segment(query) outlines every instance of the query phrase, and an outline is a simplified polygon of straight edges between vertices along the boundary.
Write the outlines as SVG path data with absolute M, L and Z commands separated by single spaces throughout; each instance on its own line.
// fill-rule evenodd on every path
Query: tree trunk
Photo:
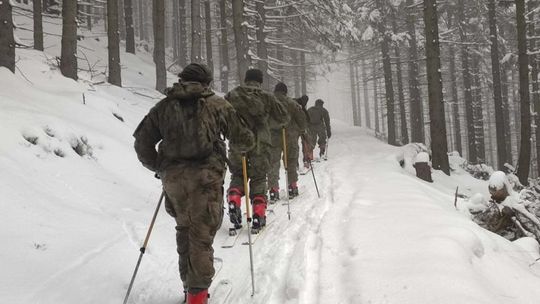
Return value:
M 531 69 L 532 90 L 531 97 L 533 105 L 534 111 L 537 115 L 534 115 L 534 124 L 535 126 L 534 131 L 535 135 L 536 169 L 540 169 L 540 128 L 539 130 L 540 122 L 540 98 L 539 91 L 538 62 L 537 55 L 533 54 L 529 56 L 529 65 Z M 533 37 L 537 36 L 535 25 L 535 19 L 534 4 L 537 4 L 530 1 L 528 3 L 529 11 L 528 15 L 529 19 L 528 26 L 529 33 L 529 37 Z M 536 49 L 536 39 L 534 38 L 529 40 L 529 50 L 532 54 Z
M 230 66 L 229 54 L 228 43 L 228 35 L 227 30 L 228 26 L 227 21 L 227 0 L 219 0 L 220 17 L 221 35 L 221 48 L 220 46 L 221 54 L 221 63 L 220 72 L 221 88 L 222 92 L 228 92 L 228 82 Z
M 379 105 L 378 94 L 378 86 L 377 63 L 376 58 L 375 56 L 372 60 L 372 67 L 373 89 L 374 111 L 375 131 L 376 133 L 380 133 Z
M 179 59 L 179 34 L 178 36 L 179 28 L 179 2 L 175 0 L 173 0 L 172 12 L 173 16 L 172 25 L 172 29 L 173 51 L 173 60 L 176 64 L 177 63 Z
M 407 0 L 406 5 L 409 8 L 407 16 L 407 27 L 410 38 L 409 43 L 409 71 L 408 75 L 409 89 L 410 125 L 411 125 L 411 142 L 423 143 L 425 142 L 424 131 L 423 106 L 421 96 L 419 81 L 418 53 L 415 24 L 416 22 L 416 17 L 413 6 L 415 0 Z
M 93 4 L 91 0 L 88 0 L 88 5 L 87 3 L 86 8 L 87 18 L 86 16 L 87 29 L 90 31 L 92 31 L 92 22 L 93 8 Z M 35 2 L 40 2 L 40 0 L 35 0 Z
M 15 43 L 13 31 L 14 27 L 12 16 L 12 7 L 9 1 L 0 1 L 0 67 L 7 67 L 10 71 L 15 72 Z
M 442 85 L 439 41 L 438 24 L 436 0 L 424 0 L 424 17 L 426 44 L 427 71 L 429 103 L 430 125 L 430 130 L 433 168 L 442 171 L 448 175 L 450 175 L 448 156 L 447 139 Z
M 293 51 L 295 50 L 291 51 L 291 55 L 294 63 L 296 65 L 293 69 L 293 75 L 295 87 L 295 95 L 299 97 L 302 95 L 301 83 L 300 74 L 300 58 L 299 51 Z
M 519 90 L 521 114 L 521 139 L 518 164 L 517 172 L 520 182 L 524 185 L 528 185 L 528 180 L 530 167 L 531 149 L 530 139 L 531 135 L 530 123 L 531 125 L 530 110 L 529 81 L 529 62 L 527 51 L 527 31 L 525 15 L 526 14 L 525 5 L 525 0 L 515 0 L 516 6 L 517 31 L 518 49 L 519 75 Z
M 126 30 L 127 28 L 125 16 L 124 12 L 125 6 L 124 0 L 118 0 L 117 14 L 118 16 L 118 24 L 119 34 L 120 40 L 125 40 L 126 38 Z
M 381 20 L 377 20 L 377 27 L 379 32 L 382 37 L 380 40 L 380 45 L 382 56 L 386 98 L 387 121 L 388 133 L 388 144 L 396 146 L 397 144 L 394 112 L 395 114 L 394 103 L 394 89 L 392 79 L 392 73 L 390 52 L 389 47 L 391 43 L 391 38 L 387 32 L 385 24 L 386 20 L 382 16 L 385 16 L 383 4 L 383 0 L 375 0 L 378 9 L 381 13 Z
M 467 153 L 469 162 L 476 164 L 478 161 L 478 157 L 476 147 L 476 141 L 474 127 L 473 102 L 472 98 L 471 85 L 472 81 L 470 68 L 469 65 L 469 52 L 467 42 L 465 28 L 464 29 L 466 17 L 464 10 L 464 3 L 463 0 L 458 4 L 459 9 L 458 16 L 460 16 L 459 29 L 461 44 L 462 77 L 463 79 L 465 108 L 466 118 L 468 146 Z
M 213 73 L 214 69 L 213 55 L 212 36 L 212 24 L 211 9 L 210 0 L 206 0 L 204 3 L 205 7 L 205 18 L 206 36 L 205 34 L 206 42 L 206 61 L 208 66 Z
M 76 80 L 78 79 L 77 72 L 77 25 L 76 21 L 77 13 L 77 5 L 76 1 L 63 1 L 62 8 L 62 16 L 63 20 L 62 25 L 61 53 L 60 70 L 64 76 Z
M 248 53 L 249 47 L 247 35 L 247 29 L 244 23 L 244 5 L 243 0 L 232 0 L 233 20 L 233 26 L 235 42 L 238 76 L 238 82 L 242 83 L 245 73 L 248 69 L 250 65 L 251 60 Z
M 504 128 L 505 128 L 503 113 L 501 82 L 498 42 L 498 37 L 496 19 L 496 7 L 495 0 L 489 0 L 488 5 L 488 15 L 490 31 L 491 51 L 492 74 L 493 84 L 495 118 L 495 122 L 497 143 L 497 168 L 500 170 L 504 170 L 504 165 L 507 159 L 506 152 L 506 145 Z
M 154 61 L 156 65 L 156 88 L 159 92 L 163 93 L 166 87 L 166 76 L 165 53 L 165 5 L 164 0 L 153 0 L 153 9 L 154 42 Z
M 201 13 L 200 4 L 200 0 L 191 0 L 191 62 L 202 62 L 202 55 L 201 32 L 201 23 L 200 19 Z
M 256 20 L 256 28 L 257 50 L 257 55 L 259 59 L 257 64 L 258 68 L 263 72 L 264 78 L 264 86 L 266 90 L 270 90 L 270 78 L 268 72 L 268 50 L 266 42 L 265 23 L 266 25 L 266 12 L 264 6 L 264 2 L 257 1 L 256 4 L 257 15 Z
M 362 75 L 363 89 L 364 105 L 365 121 L 367 128 L 372 129 L 371 122 L 369 102 L 368 86 L 367 71 L 366 73 L 367 67 L 364 59 L 362 59 Z
M 183 69 L 187 65 L 189 60 L 188 53 L 188 48 L 187 25 L 186 18 L 187 20 L 186 9 L 186 0 L 179 0 L 179 58 L 179 64 Z
M 480 66 L 481 58 L 477 55 L 475 55 L 472 60 L 473 66 L 472 70 L 474 74 L 473 77 L 473 111 L 475 127 L 474 126 L 476 143 L 476 148 L 478 159 L 480 163 L 486 163 L 485 141 L 484 128 L 484 117 L 483 113 L 482 90 L 481 75 Z
M 356 85 L 356 82 L 354 68 L 354 62 L 350 60 L 349 65 L 350 74 L 351 94 L 352 108 L 353 120 L 353 124 L 354 126 L 358 126 L 357 107 Z
M 133 21 L 133 8 L 132 1 L 134 0 L 124 0 L 125 19 L 126 33 L 126 52 L 128 53 L 135 54 L 135 35 Z
M 147 40 L 147 37 L 145 23 L 145 19 L 146 15 L 144 13 L 146 9 L 146 6 L 144 2 L 143 4 L 143 0 L 138 0 L 139 6 L 138 5 L 139 31 L 139 39 L 142 40 Z
M 355 61 L 354 64 L 355 75 L 356 91 L 356 103 L 357 115 L 356 113 L 357 118 L 357 122 L 358 126 L 362 126 L 362 111 L 361 104 L 360 91 L 359 70 L 358 61 Z
M 42 11 L 42 0 L 33 0 L 33 18 L 34 30 L 33 34 L 34 42 L 34 49 L 41 51 L 45 50 L 44 49 L 43 44 L 43 34 Z
M 119 26 L 118 19 L 118 14 L 119 6 L 117 0 L 108 0 L 107 3 L 108 21 L 109 25 L 108 30 L 108 62 L 109 70 L 108 81 L 112 84 L 121 87 L 121 75 L 119 41 L 120 43 L 118 27 Z
M 461 127 L 461 123 L 459 111 L 459 100 L 458 93 L 456 72 L 455 55 L 455 51 L 454 47 L 450 45 L 449 48 L 449 55 L 450 59 L 449 66 L 450 81 L 452 102 L 451 105 L 453 121 L 454 135 L 454 148 L 462 157 L 462 150 Z

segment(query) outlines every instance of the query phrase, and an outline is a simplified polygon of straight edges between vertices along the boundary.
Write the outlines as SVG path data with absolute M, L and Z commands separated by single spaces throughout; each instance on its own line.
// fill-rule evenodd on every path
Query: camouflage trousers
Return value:
M 312 149 L 314 149 L 316 145 L 317 144 L 318 144 L 320 149 L 324 150 L 326 147 L 327 138 L 326 129 L 324 125 L 325 124 L 320 124 L 316 125 L 310 125 L 309 128 L 309 135 Z
M 279 171 L 281 166 L 281 162 L 283 150 L 282 130 L 280 129 L 278 130 L 271 130 L 271 141 L 272 145 L 269 151 L 269 157 L 270 155 L 269 162 L 270 168 L 268 172 L 268 189 L 279 189 Z
M 270 167 L 269 163 L 270 155 L 270 146 L 266 144 L 260 144 L 251 151 L 247 153 L 247 170 L 249 182 L 250 196 L 258 195 L 262 195 L 266 196 L 267 190 L 267 174 Z M 228 154 L 230 164 L 231 180 L 229 188 L 237 188 L 244 192 L 244 186 L 242 164 L 242 153 L 233 147 L 230 147 Z
M 224 172 L 215 169 L 203 168 L 199 166 L 179 165 L 166 170 L 161 176 L 164 189 L 167 197 L 166 206 L 167 212 L 176 219 L 176 231 L 177 251 L 179 255 L 179 266 L 180 276 L 186 290 L 197 288 L 205 289 L 210 286 L 215 272 L 213 265 L 213 255 L 214 251 L 212 246 L 215 235 L 221 225 L 223 217 L 223 194 Z
M 270 151 L 270 169 L 268 175 L 268 186 L 270 189 L 275 188 L 279 189 L 279 171 L 281 167 L 283 149 L 282 130 L 278 131 L 280 132 L 272 131 L 272 147 Z M 298 171 L 297 173 L 298 165 L 299 149 L 298 140 L 300 135 L 296 132 L 287 133 L 287 162 L 288 167 L 287 169 L 288 177 L 287 186 L 298 181 Z

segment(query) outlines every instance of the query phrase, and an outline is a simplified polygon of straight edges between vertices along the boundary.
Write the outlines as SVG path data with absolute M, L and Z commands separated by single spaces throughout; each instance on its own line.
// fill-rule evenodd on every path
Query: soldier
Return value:
M 320 157 L 326 159 L 326 150 L 327 138 L 331 138 L 331 131 L 329 114 L 327 110 L 323 107 L 324 101 L 320 99 L 317 99 L 314 106 L 308 109 L 309 123 L 309 129 L 311 144 L 312 152 L 317 142 L 318 143 L 320 152 Z
M 310 142 L 309 134 L 305 133 L 301 135 L 302 150 L 303 156 L 304 169 L 305 171 L 309 170 L 310 163 L 313 159 L 313 149 Z M 309 98 L 307 95 L 303 95 L 299 98 L 295 99 L 297 103 L 301 106 L 301 108 L 305 115 L 308 126 L 309 124 L 309 117 L 308 112 L 306 107 L 309 100 Z
M 254 146 L 254 136 L 227 101 L 214 94 L 208 87 L 212 80 L 212 72 L 204 65 L 191 63 L 179 74 L 180 80 L 168 92 L 167 97 L 155 105 L 145 117 L 134 132 L 135 142 L 134 146 L 139 159 L 144 166 L 157 174 L 161 179 L 166 196 L 165 204 L 167 212 L 176 219 L 176 235 L 180 274 L 188 304 L 207 304 L 208 290 L 215 272 L 213 265 L 213 242 L 216 232 L 221 225 L 223 216 L 223 188 L 225 172 L 226 154 L 225 144 L 221 136 L 225 136 L 238 151 L 248 151 Z M 157 151 L 154 146 L 159 143 Z
M 251 69 L 246 72 L 244 85 L 238 86 L 224 96 L 233 106 L 239 114 L 246 122 L 251 131 L 255 134 L 256 144 L 254 148 L 247 152 L 250 197 L 253 207 L 253 232 L 257 233 L 266 224 L 267 192 L 267 175 L 269 168 L 269 150 L 271 146 L 270 123 L 285 124 L 287 120 L 286 108 L 276 100 L 274 96 L 262 89 L 263 73 L 257 69 Z M 229 205 L 229 213 L 230 219 L 237 229 L 241 227 L 242 218 L 241 205 L 241 197 L 245 194 L 244 190 L 242 166 L 241 159 L 242 155 L 241 150 L 232 142 L 229 146 L 229 154 L 231 177 L 230 186 L 228 190 L 227 200 Z
M 290 120 L 286 127 L 287 156 L 287 162 L 288 166 L 287 170 L 288 176 L 288 194 L 291 199 L 299 195 L 297 182 L 298 180 L 298 174 L 297 170 L 298 168 L 299 148 L 298 141 L 300 136 L 306 132 L 307 128 L 307 118 L 305 113 L 302 108 L 298 103 L 287 97 L 288 89 L 284 83 L 278 83 L 275 88 L 275 94 L 277 98 L 287 105 L 287 109 L 290 117 Z
M 269 192 L 269 200 L 271 204 L 279 200 L 279 171 L 281 164 L 281 158 L 283 150 L 283 143 L 282 132 L 283 124 L 273 123 L 270 128 L 271 140 L 271 146 L 269 156 L 270 156 L 269 163 L 270 167 L 267 175 Z M 281 103 L 287 109 L 289 100 L 286 97 L 286 86 L 282 83 L 278 83 L 273 91 L 277 101 Z M 283 86 L 285 86 L 285 95 L 282 95 L 279 91 L 283 91 Z M 287 120 L 290 120 L 290 114 L 287 110 Z M 285 98 L 280 97 L 285 96 Z

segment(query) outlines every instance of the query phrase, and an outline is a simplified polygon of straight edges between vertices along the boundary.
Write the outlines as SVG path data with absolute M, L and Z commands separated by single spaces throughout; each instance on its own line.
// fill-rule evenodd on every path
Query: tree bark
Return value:
M 189 58 L 187 45 L 188 47 L 187 25 L 186 18 L 187 20 L 186 9 L 186 0 L 179 0 L 179 59 L 179 65 L 183 68 L 188 64 Z
M 532 91 L 531 96 L 533 104 L 534 111 L 536 115 L 534 115 L 534 121 L 535 129 L 534 127 L 535 138 L 536 166 L 536 172 L 538 175 L 540 168 L 540 128 L 539 130 L 540 122 L 540 98 L 539 91 L 540 87 L 538 81 L 539 81 L 538 72 L 538 61 L 536 55 L 533 54 L 529 56 L 529 65 L 531 69 Z M 532 37 L 538 36 L 537 35 L 534 16 L 535 18 L 534 5 L 537 4 L 530 1 L 528 2 L 529 12 L 528 14 L 529 20 L 528 24 L 529 36 Z M 536 51 L 536 39 L 529 39 L 529 50 L 532 54 L 532 52 Z
M 244 23 L 244 5 L 243 0 L 232 0 L 233 20 L 233 26 L 236 52 L 238 77 L 238 82 L 242 83 L 245 73 L 248 69 L 250 65 L 251 60 L 248 53 L 249 46 L 248 41 L 247 35 L 247 31 L 246 27 Z
M 367 67 L 364 59 L 362 59 L 362 77 L 363 87 L 364 105 L 365 121 L 367 128 L 371 129 L 372 128 L 371 123 L 369 100 L 368 86 L 367 71 L 366 73 Z
M 34 42 L 34 49 L 41 51 L 45 50 L 44 49 L 43 42 L 43 34 L 42 11 L 42 0 L 33 0 L 33 18 L 34 30 L 33 34 Z
M 153 9 L 154 43 L 154 61 L 156 65 L 156 90 L 163 93 L 166 87 L 166 76 L 165 53 L 165 5 L 164 0 L 153 0 Z
M 118 28 L 119 25 L 118 18 L 119 5 L 117 0 L 108 0 L 107 3 L 108 21 L 109 25 L 108 30 L 108 64 L 109 70 L 108 81 L 112 84 L 120 87 L 122 86 L 121 79 L 120 54 L 120 49 L 119 44 L 120 40 Z
M 354 61 L 350 61 L 349 64 L 349 71 L 351 90 L 352 111 L 353 117 L 353 124 L 354 126 L 358 126 L 357 107 L 356 85 L 355 73 L 354 68 Z
M 13 31 L 14 27 L 12 16 L 12 7 L 9 1 L 0 1 L 0 67 L 4 67 L 8 68 L 11 72 L 15 72 L 15 43 Z
M 450 81 L 452 102 L 451 105 L 453 121 L 454 135 L 454 148 L 462 157 L 462 149 L 461 126 L 461 121 L 459 111 L 459 100 L 458 93 L 456 72 L 455 55 L 455 50 L 453 46 L 449 46 L 449 55 L 450 59 L 449 66 Z
M 354 64 L 355 78 L 356 88 L 356 103 L 357 115 L 356 113 L 357 119 L 357 124 L 358 126 L 362 126 L 362 111 L 360 93 L 360 84 L 359 77 L 360 79 L 359 70 L 358 61 L 355 61 Z
M 204 4 L 205 6 L 205 18 L 206 36 L 205 34 L 206 42 L 206 61 L 208 66 L 213 73 L 214 69 L 213 55 L 212 34 L 212 24 L 211 9 L 210 0 L 205 0 Z
M 441 72 L 438 23 L 436 0 L 424 0 L 424 17 L 426 44 L 427 71 L 429 103 L 430 125 L 431 144 L 432 154 L 432 163 L 434 169 L 441 170 L 448 175 L 450 175 L 448 156 L 447 139 L 443 95 Z
M 411 134 L 411 142 L 423 143 L 425 142 L 424 129 L 423 106 L 421 96 L 419 80 L 418 53 L 416 33 L 415 22 L 416 24 L 416 16 L 413 8 L 414 0 L 407 0 L 406 5 L 409 8 L 407 16 L 407 27 L 410 38 L 408 51 L 409 53 L 408 80 L 409 84 L 409 98 Z
M 77 25 L 76 21 L 77 13 L 77 5 L 76 1 L 63 1 L 62 8 L 62 28 L 61 51 L 60 70 L 64 76 L 76 80 L 78 79 L 77 72 Z
M 124 0 L 125 21 L 126 31 L 125 29 L 126 35 L 126 52 L 128 53 L 135 54 L 135 37 L 133 17 L 133 6 L 132 1 L 134 0 Z
M 138 0 L 139 6 L 138 5 L 139 31 L 139 39 L 142 40 L 147 40 L 146 30 L 145 23 L 145 17 L 146 15 L 144 13 L 146 9 L 146 6 L 144 2 L 143 4 L 143 0 Z
M 126 30 L 127 28 L 125 16 L 124 12 L 125 6 L 124 0 L 118 0 L 118 6 L 117 10 L 118 20 L 118 24 L 117 26 L 119 30 L 119 34 L 120 40 L 125 40 L 126 38 Z
M 200 0 L 191 0 L 191 62 L 202 62 L 201 25 L 201 17 Z
M 516 6 L 517 31 L 518 47 L 519 77 L 520 82 L 519 89 L 521 116 L 521 139 L 517 173 L 518 178 L 523 185 L 528 185 L 528 180 L 530 168 L 531 146 L 530 139 L 531 135 L 530 122 L 531 124 L 530 111 L 529 80 L 529 61 L 527 51 L 527 32 L 525 16 L 526 12 L 525 7 L 525 0 L 515 0 Z
M 392 79 L 392 73 L 390 51 L 391 38 L 388 33 L 385 24 L 386 20 L 382 16 L 386 16 L 383 0 L 376 0 L 377 7 L 380 13 L 381 13 L 381 19 L 377 21 L 377 27 L 381 36 L 380 43 L 383 64 L 383 68 L 385 84 L 387 117 L 388 137 L 388 143 L 395 146 L 398 145 L 396 138 L 395 116 L 394 118 L 395 111 L 394 106 L 395 102 L 394 97 L 394 89 Z
M 458 15 L 460 17 L 459 31 L 461 46 L 462 76 L 463 80 L 465 109 L 467 130 L 467 153 L 469 162 L 476 164 L 478 161 L 478 156 L 476 146 L 476 139 L 474 120 L 473 101 L 471 87 L 472 79 L 469 64 L 469 53 L 466 36 L 465 23 L 466 17 L 464 7 L 464 1 L 462 0 L 458 3 L 459 10 Z
M 264 5 L 264 2 L 258 1 L 256 3 L 257 16 L 256 19 L 256 27 L 257 49 L 257 55 L 259 59 L 257 64 L 259 69 L 263 72 L 264 78 L 264 86 L 266 90 L 270 90 L 270 78 L 268 72 L 268 50 L 266 42 L 265 23 L 266 25 L 266 13 Z
M 172 15 L 173 13 L 172 27 L 173 59 L 173 60 L 176 64 L 179 60 L 179 17 L 180 19 L 179 12 L 179 1 L 175 0 L 173 0 L 172 11 L 173 9 Z
M 505 128 L 503 113 L 502 95 L 501 82 L 498 40 L 496 17 L 496 5 L 495 0 L 489 0 L 488 5 L 488 15 L 490 31 L 491 51 L 492 74 L 493 84 L 494 105 L 495 115 L 495 121 L 497 144 L 497 168 L 500 170 L 504 170 L 504 165 L 507 158 L 506 153 L 506 145 L 504 128 Z
M 484 128 L 484 118 L 483 111 L 481 74 L 480 67 L 481 58 L 477 55 L 475 55 L 472 61 L 473 65 L 472 70 L 474 74 L 473 77 L 473 105 L 474 125 L 476 144 L 476 149 L 479 163 L 486 163 L 485 139 Z
M 372 60 L 372 69 L 373 87 L 374 113 L 375 131 L 376 133 L 380 133 L 379 105 L 378 94 L 378 86 L 377 63 L 376 58 L 375 56 Z
M 227 19 L 227 0 L 219 0 L 220 17 L 221 35 L 221 44 L 220 48 L 221 52 L 221 61 L 220 74 L 221 88 L 222 92 L 228 92 L 228 82 L 230 66 L 229 54 L 228 43 L 228 37 L 227 26 L 228 28 Z

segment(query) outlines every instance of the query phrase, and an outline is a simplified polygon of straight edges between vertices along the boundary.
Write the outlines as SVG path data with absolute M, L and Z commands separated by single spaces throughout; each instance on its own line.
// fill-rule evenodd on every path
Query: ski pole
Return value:
M 313 164 L 312 164 L 311 160 L 308 160 L 311 170 L 313 178 L 317 193 L 318 197 L 319 199 L 320 197 L 320 195 L 317 183 L 315 176 Z
M 251 296 L 254 296 L 255 290 L 254 270 L 253 261 L 253 257 L 252 244 L 250 226 L 252 220 L 251 216 L 250 205 L 250 197 L 248 185 L 247 166 L 246 153 L 242 153 L 242 165 L 243 175 L 246 209 L 247 224 L 248 232 L 248 239 L 250 259 L 250 266 L 252 286 L 252 291 Z
M 286 179 L 287 191 L 288 189 L 289 181 L 288 168 L 287 151 L 286 134 L 286 130 L 283 126 L 282 130 L 283 150 L 283 159 Z M 290 197 L 288 191 L 287 194 L 287 209 L 288 219 L 291 220 L 290 203 Z
M 140 254 L 133 274 L 127 291 L 126 295 L 124 299 L 123 304 L 126 304 L 128 300 L 131 290 L 133 286 L 134 282 L 136 276 L 143 256 L 146 250 L 147 245 L 149 241 L 150 236 L 159 210 L 162 202 L 164 198 L 165 193 L 163 190 L 159 200 L 159 201 L 152 218 L 146 237 L 142 247 L 140 249 Z

